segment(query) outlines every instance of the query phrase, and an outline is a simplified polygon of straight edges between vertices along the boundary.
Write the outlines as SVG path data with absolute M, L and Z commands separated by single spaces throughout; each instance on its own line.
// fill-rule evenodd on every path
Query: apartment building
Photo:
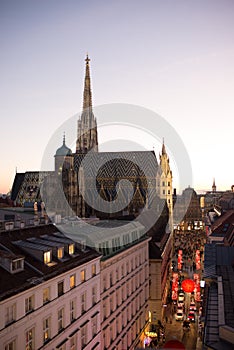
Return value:
M 100 274 L 100 254 L 93 249 L 82 246 L 61 234 L 54 225 L 44 225 L 39 226 L 2 232 L 0 238 L 0 282 L 1 286 L 0 293 L 0 348 L 6 350 L 15 350 L 52 349 L 67 350 L 82 349 L 87 350 L 100 349 L 101 333 Z

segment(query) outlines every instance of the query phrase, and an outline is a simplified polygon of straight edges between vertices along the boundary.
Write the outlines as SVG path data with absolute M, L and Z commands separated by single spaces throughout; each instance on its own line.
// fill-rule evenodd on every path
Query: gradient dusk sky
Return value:
M 191 159 L 193 171 L 193 184 L 187 184 L 197 189 L 211 189 L 214 176 L 218 189 L 229 189 L 234 183 L 234 164 L 233 160 L 234 138 L 234 0 L 121 0 L 115 1 L 49 0 L 0 0 L 0 74 L 1 78 L 0 95 L 1 128 L 0 147 L 0 193 L 6 193 L 11 188 L 16 170 L 20 172 L 40 170 L 41 160 L 45 148 L 53 132 L 67 119 L 80 111 L 82 104 L 85 56 L 88 51 L 91 61 L 91 71 L 93 98 L 94 106 L 110 103 L 127 103 L 142 106 L 154 111 L 166 119 L 175 129 L 183 141 Z M 62 136 L 57 146 L 61 146 Z

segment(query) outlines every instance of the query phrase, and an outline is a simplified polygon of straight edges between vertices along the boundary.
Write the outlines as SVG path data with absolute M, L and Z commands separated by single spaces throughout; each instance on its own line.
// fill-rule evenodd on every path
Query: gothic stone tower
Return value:
M 91 89 L 90 70 L 90 66 L 89 64 L 90 60 L 87 54 L 86 60 L 85 58 L 86 64 L 86 69 L 84 85 L 83 102 L 83 110 L 80 118 L 78 121 L 77 137 L 76 146 L 76 153 L 80 154 L 84 154 L 90 151 L 98 152 L 98 144 L 97 127 L 97 123 L 92 110 L 92 94 Z
M 169 158 L 166 151 L 165 145 L 163 140 L 162 150 L 162 154 L 160 156 L 159 154 L 160 162 L 161 173 L 160 180 L 160 189 L 159 187 L 160 194 L 160 198 L 166 200 L 169 211 L 169 215 L 171 223 L 172 226 L 173 224 L 173 219 L 172 221 L 173 215 L 173 204 L 172 183 L 172 172 L 170 168 L 169 159 Z

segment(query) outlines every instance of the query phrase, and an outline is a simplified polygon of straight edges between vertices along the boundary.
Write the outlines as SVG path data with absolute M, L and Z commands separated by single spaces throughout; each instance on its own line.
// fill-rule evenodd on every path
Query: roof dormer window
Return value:
M 75 245 L 73 244 L 69 244 L 69 255 L 73 255 L 75 252 Z
M 58 259 L 62 259 L 64 256 L 64 247 L 61 247 L 57 249 L 57 257 Z
M 51 255 L 52 252 L 50 251 L 46 251 L 48 252 L 44 252 L 44 262 L 45 264 L 49 264 L 51 261 L 52 260 L 51 257 L 52 253 Z
M 12 264 L 11 269 L 12 273 L 18 272 L 23 270 L 24 268 L 24 260 L 25 259 L 22 258 L 18 259 L 12 260 Z

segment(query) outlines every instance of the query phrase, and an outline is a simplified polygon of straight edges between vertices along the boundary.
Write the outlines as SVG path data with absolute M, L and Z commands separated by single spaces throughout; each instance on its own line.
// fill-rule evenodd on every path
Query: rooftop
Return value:
M 35 284 L 50 279 L 75 267 L 83 264 L 93 259 L 97 258 L 100 254 L 91 248 L 82 249 L 77 243 L 67 238 L 53 225 L 51 224 L 46 225 L 2 232 L 0 235 L 0 244 L 1 254 L 9 254 L 9 256 L 20 256 L 25 258 L 24 268 L 23 271 L 13 274 L 9 272 L 0 265 L 0 283 L 1 287 L 0 294 L 0 300 L 4 299 L 30 288 Z M 53 255 L 52 262 L 54 263 L 48 264 L 44 263 L 43 259 L 40 259 L 33 255 L 33 251 L 43 252 L 51 249 L 52 250 L 54 246 L 59 246 L 71 243 L 71 242 L 75 244 L 75 249 L 74 254 L 70 255 L 65 251 L 64 254 L 64 259 L 60 259 Z

